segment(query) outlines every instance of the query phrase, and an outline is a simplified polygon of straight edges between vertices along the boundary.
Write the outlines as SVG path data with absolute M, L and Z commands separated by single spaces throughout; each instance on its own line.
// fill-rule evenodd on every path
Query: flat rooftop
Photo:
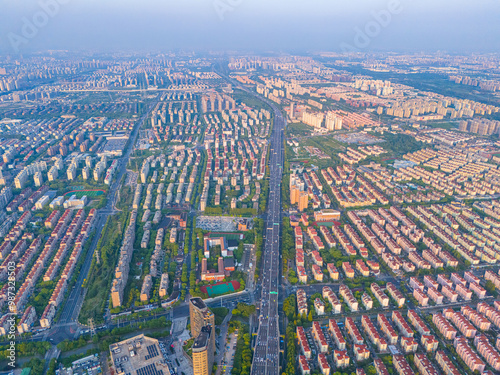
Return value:
M 170 375 L 170 371 L 167 364 L 164 359 L 158 344 L 158 340 L 147 337 L 142 334 L 110 345 L 110 352 L 113 364 L 116 374 L 137 375 Z
M 198 297 L 193 297 L 195 298 L 191 298 L 190 301 L 194 306 L 201 310 L 202 310 L 208 307 L 206 305 L 202 299 Z
M 201 331 L 197 338 L 194 340 L 192 348 L 193 352 L 202 351 L 208 346 L 209 341 L 211 332 L 212 332 L 212 327 L 208 326 L 203 326 L 205 327 L 202 327 Z

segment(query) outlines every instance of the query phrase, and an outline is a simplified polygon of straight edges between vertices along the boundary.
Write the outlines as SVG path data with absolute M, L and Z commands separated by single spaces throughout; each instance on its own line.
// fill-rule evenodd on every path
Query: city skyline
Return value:
M 0 370 L 15 375 L 324 375 L 491 375 L 500 373 L 500 41 L 500 1 L 322 0 L 146 0 L 141 3 L 130 0 L 0 0 L 0 235 Z

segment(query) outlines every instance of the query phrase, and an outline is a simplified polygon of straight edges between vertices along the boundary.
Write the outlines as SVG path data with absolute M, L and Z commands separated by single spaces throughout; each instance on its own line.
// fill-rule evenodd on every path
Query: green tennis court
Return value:
M 65 194 L 65 196 L 69 197 L 75 194 L 78 199 L 83 197 L 84 196 L 88 196 L 86 197 L 91 198 L 99 196 L 106 193 L 105 192 L 104 190 L 74 190 Z
M 203 293 L 207 293 L 210 297 L 222 294 L 229 292 L 233 292 L 238 289 L 239 289 L 240 285 L 241 284 L 237 281 L 233 280 L 233 281 L 225 283 L 219 283 L 207 286 L 203 286 L 202 285 L 201 290 Z

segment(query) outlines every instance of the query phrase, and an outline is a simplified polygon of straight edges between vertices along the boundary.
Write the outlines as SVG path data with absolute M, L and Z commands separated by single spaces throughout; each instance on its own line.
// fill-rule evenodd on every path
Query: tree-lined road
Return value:
M 57 343 L 66 339 L 74 338 L 79 326 L 77 320 L 85 297 L 83 284 L 85 279 L 87 279 L 94 254 L 99 240 L 102 234 L 102 230 L 109 216 L 116 213 L 115 209 L 117 193 L 121 185 L 122 178 L 126 172 L 126 167 L 134 147 L 139 130 L 155 107 L 159 100 L 158 98 L 150 105 L 148 109 L 138 121 L 130 136 L 124 155 L 120 159 L 117 168 L 118 172 L 114 181 L 109 189 L 107 202 L 105 207 L 98 210 L 94 236 L 90 247 L 88 251 L 74 287 L 70 292 L 69 296 L 64 305 L 59 321 L 43 336 L 52 340 Z
M 264 247 L 262 256 L 261 301 L 258 330 L 251 372 L 252 375 L 279 375 L 279 360 L 280 342 L 278 312 L 278 294 L 280 286 L 280 236 L 282 207 L 281 202 L 281 188 L 284 152 L 283 133 L 286 122 L 278 108 L 274 104 L 267 102 L 274 110 L 274 123 L 270 145 L 269 172 L 270 172 L 268 206 Z
M 258 329 L 251 371 L 251 375 L 279 375 L 280 334 L 279 333 L 278 294 L 281 287 L 280 272 L 280 237 L 282 213 L 281 196 L 281 187 L 284 159 L 284 130 L 286 126 L 286 121 L 281 112 L 274 103 L 262 97 L 235 81 L 229 79 L 223 72 L 215 70 L 220 76 L 231 82 L 234 86 L 239 88 L 269 105 L 274 113 L 274 121 L 270 140 L 269 175 L 269 190 L 264 247 L 262 256 L 260 286 L 261 291 L 260 312 L 258 322 Z

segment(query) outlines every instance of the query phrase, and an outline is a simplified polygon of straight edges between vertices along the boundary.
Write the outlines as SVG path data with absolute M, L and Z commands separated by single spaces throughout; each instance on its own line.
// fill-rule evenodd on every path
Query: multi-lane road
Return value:
M 261 97 L 235 81 L 228 78 L 222 71 L 214 69 L 218 74 L 239 88 L 263 101 L 271 107 L 274 113 L 274 122 L 270 142 L 269 173 L 269 190 L 264 247 L 262 257 L 260 287 L 261 293 L 260 312 L 258 320 L 258 329 L 251 371 L 251 375 L 278 375 L 280 369 L 279 362 L 280 344 L 278 302 L 279 290 L 281 286 L 280 277 L 280 237 L 282 213 L 281 196 L 281 187 L 284 159 L 284 129 L 286 125 L 286 120 L 279 109 L 270 101 Z
M 69 296 L 64 305 L 59 321 L 53 328 L 46 332 L 45 337 L 51 339 L 56 343 L 66 339 L 74 337 L 79 326 L 77 322 L 78 316 L 84 300 L 84 289 L 82 285 L 88 275 L 96 247 L 104 226 L 109 216 L 115 214 L 116 194 L 121 185 L 122 178 L 126 172 L 126 166 L 134 147 L 139 130 L 143 125 L 152 110 L 156 105 L 158 100 L 149 105 L 148 109 L 139 120 L 130 136 L 130 140 L 124 153 L 118 164 L 118 172 L 114 181 L 110 187 L 106 206 L 98 211 L 94 237 L 79 274 L 77 280 L 76 284 L 70 292 Z
M 280 283 L 280 235 L 282 206 L 281 205 L 281 187 L 284 153 L 283 132 L 286 122 L 279 110 L 274 104 L 267 102 L 274 110 L 274 124 L 270 142 L 269 173 L 269 191 L 264 248 L 262 257 L 261 300 L 258 331 L 257 335 L 251 372 L 252 375 L 279 375 L 279 357 L 280 345 L 279 341 L 278 298 Z
M 259 97 L 269 105 L 274 111 L 274 122 L 270 140 L 269 175 L 269 190 L 264 247 L 262 258 L 262 273 L 260 281 L 261 298 L 260 303 L 260 312 L 258 320 L 258 329 L 251 372 L 252 375 L 279 375 L 279 360 L 280 344 L 278 302 L 278 295 L 280 286 L 280 245 L 281 217 L 282 208 L 281 203 L 281 187 L 284 157 L 284 129 L 286 125 L 286 121 L 278 108 L 271 102 Z M 96 226 L 96 233 L 75 286 L 72 290 L 62 312 L 60 321 L 50 330 L 45 334 L 45 339 L 50 338 L 55 343 L 74 336 L 78 327 L 77 319 L 84 297 L 83 281 L 88 275 L 94 252 L 103 227 L 109 215 L 114 214 L 115 196 L 120 184 L 122 177 L 126 171 L 126 165 L 133 149 L 138 132 L 145 120 L 156 103 L 154 103 L 141 119 L 131 135 L 131 141 L 119 165 L 119 172 L 115 181 L 110 188 L 108 203 L 100 212 Z M 241 87 L 246 91 L 256 96 L 253 92 Z M 177 315 L 187 315 L 187 310 L 185 312 Z

